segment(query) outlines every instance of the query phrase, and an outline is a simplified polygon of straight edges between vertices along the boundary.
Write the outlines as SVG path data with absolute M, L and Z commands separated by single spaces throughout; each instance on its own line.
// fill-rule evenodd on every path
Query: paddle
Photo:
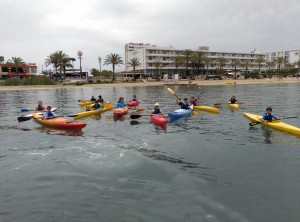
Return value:
M 33 118 L 33 116 L 20 116 L 19 118 L 18 116 L 18 121 L 21 122 L 29 120 Z M 77 114 L 73 114 L 75 115 L 69 115 L 59 116 L 55 116 L 58 117 L 75 117 L 79 115 Z
M 139 111 L 144 111 L 146 109 L 142 108 L 130 107 L 127 108 L 129 109 Z
M 146 115 L 138 114 L 133 114 L 129 116 L 131 117 L 129 118 L 133 119 L 137 119 L 143 116 L 152 116 L 147 114 Z M 165 117 L 166 117 L 166 116 L 165 115 Z
M 249 123 L 249 126 L 253 126 L 257 125 L 261 123 L 264 123 L 262 122 L 256 122 L 252 123 Z M 280 119 L 277 120 L 285 119 L 298 118 L 300 118 L 295 116 L 293 117 L 284 117 Z
M 177 97 L 177 99 L 181 100 L 175 93 L 171 88 L 167 88 L 167 89 L 169 92 Z M 199 113 L 199 112 L 193 110 L 193 114 L 196 115 L 200 114 Z M 191 107 L 191 109 L 192 109 L 192 108 Z
M 31 110 L 24 108 L 23 108 L 19 111 L 24 112 L 34 111 L 41 112 L 45 112 L 46 110 L 39 111 L 37 110 Z M 55 111 L 58 109 L 56 108 L 52 108 L 51 111 Z

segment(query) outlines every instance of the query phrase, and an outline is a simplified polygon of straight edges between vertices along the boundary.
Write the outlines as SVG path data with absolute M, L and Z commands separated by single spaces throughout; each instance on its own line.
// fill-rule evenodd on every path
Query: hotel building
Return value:
M 143 74 L 151 76 L 156 75 L 157 71 L 156 66 L 155 68 L 154 63 L 158 61 L 162 64 L 159 68 L 159 73 L 172 75 L 178 72 L 185 72 L 185 63 L 178 67 L 177 72 L 173 60 L 176 57 L 181 56 L 185 49 L 177 49 L 171 46 L 169 47 L 160 47 L 155 45 L 139 43 L 129 43 L 125 45 L 125 72 L 132 72 L 132 67 L 128 64 L 132 58 L 137 58 L 141 64 L 140 66 L 136 67 L 136 71 Z M 226 62 L 222 68 L 228 72 L 234 71 L 235 67 L 233 65 L 234 61 L 237 60 L 242 64 L 247 59 L 251 65 L 248 67 L 248 71 L 259 71 L 259 66 L 257 62 L 257 58 L 261 56 L 265 58 L 265 54 L 261 53 L 253 52 L 248 53 L 232 52 L 226 52 L 210 51 L 208 47 L 200 47 L 196 50 L 191 50 L 194 52 L 202 52 L 204 56 L 211 59 L 211 63 L 208 68 L 209 73 L 213 73 L 217 69 L 219 68 L 218 59 L 220 57 L 224 58 Z M 240 65 L 235 68 L 239 72 L 246 69 Z M 262 70 L 266 70 L 266 64 L 262 63 L 260 69 Z M 206 73 L 206 65 L 204 68 L 204 73 Z M 191 73 L 193 68 L 189 67 Z

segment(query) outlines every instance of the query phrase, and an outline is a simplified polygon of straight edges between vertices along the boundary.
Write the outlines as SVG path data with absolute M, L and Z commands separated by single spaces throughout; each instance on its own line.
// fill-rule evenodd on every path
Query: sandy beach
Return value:
M 190 82 L 186 80 L 182 80 L 177 82 L 171 82 L 173 81 L 167 83 L 163 81 L 150 80 L 133 82 L 119 82 L 111 83 L 95 84 L 73 85 L 64 84 L 52 85 L 30 86 L 0 86 L 0 91 L 19 90 L 45 89 L 60 88 L 81 88 L 92 87 L 97 88 L 102 87 L 100 88 L 107 87 L 128 87 L 137 86 L 141 87 L 146 86 L 161 86 L 168 85 L 166 86 L 179 85 L 197 85 L 201 86 L 214 85 L 226 85 L 230 86 L 234 85 L 251 84 L 287 84 L 291 83 L 300 84 L 300 79 L 292 78 L 285 78 L 280 80 L 276 78 L 271 79 L 267 78 L 265 79 L 239 79 L 235 80 L 231 79 L 217 80 L 194 80 Z

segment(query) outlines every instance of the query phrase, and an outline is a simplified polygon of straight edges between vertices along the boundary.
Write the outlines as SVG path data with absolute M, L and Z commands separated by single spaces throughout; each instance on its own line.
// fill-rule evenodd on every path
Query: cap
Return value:
M 159 106 L 159 103 L 155 103 L 155 106 Z

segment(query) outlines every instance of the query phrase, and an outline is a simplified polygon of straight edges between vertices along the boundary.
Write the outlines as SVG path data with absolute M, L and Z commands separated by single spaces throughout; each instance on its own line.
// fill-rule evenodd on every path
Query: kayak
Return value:
M 113 106 L 110 101 L 106 101 L 108 102 L 101 103 L 100 106 L 100 107 L 105 108 L 112 109 L 113 107 Z M 85 105 L 86 109 L 90 109 L 95 103 L 93 103 L 91 104 Z
M 139 105 L 140 103 L 141 102 L 137 100 L 135 101 L 130 101 L 125 105 L 129 107 L 134 107 Z
M 180 118 L 190 115 L 192 112 L 192 110 L 190 109 L 178 109 L 174 111 L 168 114 L 168 115 L 170 119 L 170 120 L 174 120 Z
M 80 130 L 86 126 L 87 124 L 85 123 L 70 121 L 68 119 L 60 117 L 56 117 L 51 119 L 43 119 L 43 116 L 39 114 L 34 114 L 33 117 L 36 122 L 44 126 L 46 126 L 63 129 L 67 129 Z
M 99 114 L 107 111 L 112 110 L 113 107 L 108 107 L 110 108 L 102 108 L 98 110 L 99 109 L 87 111 L 77 113 L 75 119 L 79 119 L 80 118 L 89 116 Z
M 197 105 L 198 106 L 194 106 L 193 109 L 196 109 L 209 112 L 214 113 L 219 113 L 220 111 L 218 108 L 214 107 L 205 106 Z
M 258 122 L 262 125 L 266 126 L 279 130 L 286 132 L 292 133 L 298 135 L 300 135 L 300 128 L 296 127 L 278 120 L 270 122 L 262 122 L 262 117 L 263 116 L 254 114 L 248 113 L 244 113 L 244 116 L 249 119 L 253 122 Z
M 164 127 L 166 127 L 167 121 L 166 117 L 162 114 L 151 114 L 150 117 L 151 122 L 157 125 Z
M 33 116 L 34 114 L 43 115 L 43 112 L 47 112 L 45 111 L 35 111 L 29 114 L 18 117 L 18 121 L 25 121 L 30 119 L 34 117 Z M 58 109 L 56 108 L 52 108 L 51 111 L 54 112 Z
M 120 117 L 127 114 L 128 112 L 128 107 L 123 107 L 125 108 L 116 108 L 114 111 L 114 117 Z
M 229 107 L 235 110 L 238 110 L 238 103 L 233 103 L 235 104 L 229 103 L 228 102 Z

